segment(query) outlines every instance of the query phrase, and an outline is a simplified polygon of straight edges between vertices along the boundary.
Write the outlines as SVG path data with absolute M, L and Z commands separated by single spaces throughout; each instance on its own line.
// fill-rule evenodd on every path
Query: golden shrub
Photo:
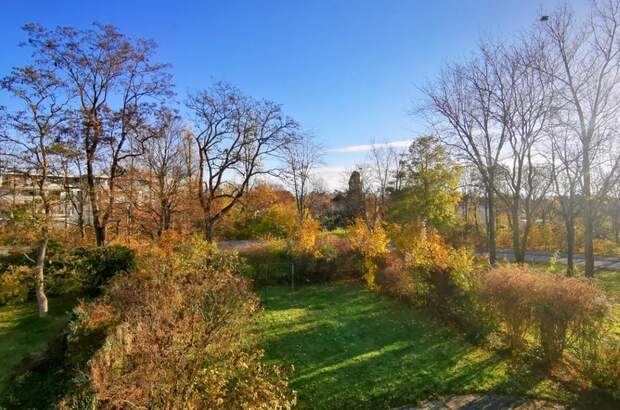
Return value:
M 213 245 L 194 239 L 190 246 L 180 247 L 169 257 L 155 257 L 155 262 L 148 265 L 149 272 L 142 272 L 115 278 L 109 285 L 105 294 L 98 301 L 80 305 L 76 312 L 79 319 L 73 326 L 70 343 L 77 346 L 96 332 L 104 334 L 103 343 L 94 353 L 82 371 L 83 377 L 75 380 L 81 388 L 62 403 L 67 408 L 87 399 L 97 408 L 124 408 L 128 406 L 146 408 L 181 408 L 196 409 L 211 408 L 286 409 L 294 405 L 295 397 L 289 392 L 284 374 L 279 368 L 262 363 L 262 351 L 258 349 L 248 331 L 259 308 L 256 296 L 252 293 L 248 282 L 237 274 L 241 264 L 236 256 L 217 252 Z
M 361 258 L 361 268 L 366 285 L 370 289 L 376 289 L 377 260 L 388 253 L 389 239 L 381 223 L 378 219 L 374 223 L 370 224 L 358 217 L 349 229 L 349 236 L 352 248 L 360 254 Z

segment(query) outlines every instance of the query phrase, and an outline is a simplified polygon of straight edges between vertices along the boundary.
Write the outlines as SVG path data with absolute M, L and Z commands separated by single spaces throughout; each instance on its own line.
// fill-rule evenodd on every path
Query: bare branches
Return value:
M 74 109 L 79 119 L 79 144 L 84 152 L 88 191 L 98 245 L 106 242 L 106 228 L 114 207 L 116 180 L 123 172 L 122 162 L 141 154 L 143 141 L 149 136 L 142 131 L 157 99 L 170 97 L 171 77 L 166 71 L 168 65 L 152 63 L 156 45 L 150 40 L 128 38 L 112 26 L 97 24 L 91 29 L 78 30 L 70 27 L 60 27 L 49 30 L 33 23 L 24 27 L 29 39 L 24 45 L 32 48 L 35 62 L 55 73 L 62 82 L 64 95 L 76 98 Z M 95 176 L 102 172 L 107 178 L 105 203 L 103 207 L 99 192 L 103 187 L 97 184 Z
M 313 185 L 312 174 L 313 170 L 320 164 L 323 153 L 322 147 L 308 134 L 300 134 L 289 143 L 282 146 L 282 156 L 285 165 L 281 173 L 281 178 L 293 193 L 295 198 L 299 221 L 302 225 L 306 214 L 307 204 L 307 196 L 311 190 Z
M 205 224 L 205 235 L 210 241 L 213 237 L 213 229 L 215 222 L 228 212 L 248 189 L 251 181 L 259 175 L 272 174 L 276 168 L 268 162 L 273 160 L 283 152 L 283 148 L 296 139 L 297 123 L 284 115 L 280 106 L 272 102 L 263 100 L 258 101 L 245 96 L 236 88 L 224 83 L 218 83 L 209 89 L 192 95 L 187 99 L 186 105 L 193 115 L 194 136 L 199 156 L 199 199 L 203 209 Z

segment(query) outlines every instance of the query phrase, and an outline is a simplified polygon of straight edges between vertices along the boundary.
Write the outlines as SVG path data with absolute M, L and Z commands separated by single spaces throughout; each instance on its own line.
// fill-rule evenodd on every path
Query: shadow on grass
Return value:
M 290 381 L 291 388 L 298 391 L 299 407 L 310 409 L 365 408 L 377 409 L 417 403 L 444 395 L 487 392 L 517 396 L 537 396 L 558 401 L 579 400 L 579 395 L 566 389 L 557 381 L 522 360 L 517 360 L 505 353 L 493 353 L 468 343 L 458 334 L 403 304 L 380 296 L 353 285 L 332 284 L 304 288 L 294 291 L 280 287 L 265 288 L 261 292 L 265 311 L 261 319 L 262 343 L 269 361 L 295 366 Z
M 16 306 L 5 307 L 0 310 L 0 379 L 0 408 L 35 408 L 40 409 L 51 408 L 64 393 L 69 385 L 70 373 L 65 364 L 66 341 L 65 328 L 70 316 L 71 308 L 76 304 L 76 298 L 50 299 L 50 310 L 46 318 L 39 318 L 33 303 Z

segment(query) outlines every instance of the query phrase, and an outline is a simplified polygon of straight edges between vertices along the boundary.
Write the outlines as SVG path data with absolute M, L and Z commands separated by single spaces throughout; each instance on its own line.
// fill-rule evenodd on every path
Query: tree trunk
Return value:
M 103 226 L 95 219 L 93 220 L 94 224 L 95 235 L 96 241 L 96 245 L 99 246 L 104 246 L 106 241 L 106 231 L 105 226 Z
M 524 263 L 524 253 L 521 248 L 520 243 L 520 235 L 519 206 L 517 202 L 511 207 L 510 216 L 512 223 L 512 241 L 514 257 L 516 262 L 520 264 Z
M 79 212 L 78 211 L 77 222 L 77 226 L 80 234 L 80 238 L 83 239 L 84 239 L 85 235 L 85 226 L 83 216 L 83 210 Z
M 489 261 L 492 266 L 495 266 L 497 262 L 496 249 L 496 211 L 495 196 L 493 188 L 490 184 L 487 188 L 488 208 L 487 233 L 488 243 Z
M 565 217 L 566 232 L 567 244 L 567 266 L 566 275 L 569 277 L 574 274 L 574 259 L 575 237 L 574 215 L 570 215 Z
M 45 292 L 44 269 L 47 249 L 49 240 L 49 235 L 46 227 L 42 229 L 42 239 L 38 250 L 35 274 L 35 292 L 37 300 L 39 317 L 46 317 L 48 310 L 48 301 Z
M 105 226 L 102 224 L 99 206 L 97 199 L 95 175 L 94 176 L 93 161 L 94 161 L 92 153 L 87 153 L 87 177 L 88 193 L 90 201 L 93 224 L 95 232 L 96 246 L 104 246 L 106 238 Z
M 583 170 L 584 209 L 584 246 L 585 268 L 585 277 L 592 278 L 594 274 L 594 251 L 593 247 L 594 227 L 594 220 L 593 204 L 591 190 L 590 159 L 589 156 L 589 147 L 585 145 L 583 156 Z
M 209 242 L 213 242 L 214 238 L 214 235 L 215 221 L 208 219 L 209 220 L 205 220 L 204 237 L 204 239 L 208 241 Z

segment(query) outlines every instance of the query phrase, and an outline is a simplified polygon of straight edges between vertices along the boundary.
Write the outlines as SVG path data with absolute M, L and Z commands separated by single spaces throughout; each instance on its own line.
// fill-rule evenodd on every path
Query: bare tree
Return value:
M 454 152 L 457 157 L 474 165 L 480 174 L 485 190 L 488 212 L 486 223 L 487 229 L 487 244 L 490 264 L 496 264 L 496 187 L 501 156 L 508 137 L 504 124 L 497 121 L 493 110 L 494 98 L 493 91 L 496 87 L 492 64 L 487 57 L 483 55 L 465 64 L 451 65 L 443 70 L 436 81 L 426 86 L 423 91 L 428 99 L 420 110 L 430 121 L 437 133 Z
M 87 194 L 88 190 L 84 173 L 84 163 L 83 152 L 70 143 L 75 140 L 70 138 L 60 144 L 57 150 L 60 164 L 60 168 L 63 177 L 62 182 L 65 198 L 64 197 L 65 210 L 64 214 L 65 222 L 65 231 L 70 223 L 68 220 L 70 213 L 76 213 L 76 221 L 74 223 L 80 235 L 80 239 L 84 239 L 86 234 L 86 212 L 88 200 Z M 72 135 L 71 124 L 68 124 L 68 135 Z M 71 208 L 70 212 L 67 206 Z
M 142 160 L 148 175 L 142 178 L 148 180 L 146 185 L 151 201 L 147 201 L 143 204 L 139 203 L 139 207 L 145 208 L 146 214 L 155 222 L 156 232 L 158 237 L 171 228 L 174 216 L 177 212 L 181 196 L 179 195 L 181 187 L 186 181 L 187 175 L 186 162 L 183 141 L 185 131 L 177 112 L 163 106 L 156 112 L 156 122 L 151 126 L 153 135 L 145 144 L 145 154 Z
M 399 189 L 398 185 L 400 181 L 398 178 L 400 174 L 399 169 L 401 163 L 400 161 L 403 154 L 398 152 L 394 148 L 387 145 L 383 146 L 378 146 L 373 143 L 369 158 L 370 181 L 375 191 L 375 213 L 376 217 L 381 217 L 385 214 L 387 207 L 387 200 L 390 189 Z
M 312 173 L 316 166 L 320 164 L 323 153 L 322 147 L 315 142 L 312 136 L 305 134 L 300 134 L 293 143 L 283 145 L 283 158 L 285 166 L 282 171 L 281 176 L 282 180 L 294 194 L 298 216 L 299 223 L 303 224 L 308 205 L 307 200 L 308 195 L 313 186 Z
M 112 212 L 115 199 L 116 180 L 123 172 L 122 162 L 140 154 L 143 135 L 140 130 L 146 119 L 152 99 L 170 94 L 170 77 L 166 72 L 167 65 L 151 63 L 156 47 L 150 40 L 128 38 L 112 26 L 96 24 L 93 29 L 79 30 L 69 27 L 60 27 L 50 30 L 35 24 L 24 26 L 28 36 L 27 45 L 33 48 L 35 61 L 50 67 L 64 79 L 69 92 L 77 96 L 77 111 L 81 121 L 80 143 L 85 154 L 86 179 L 97 245 L 103 245 L 106 240 L 106 228 Z M 103 185 L 98 183 L 98 173 L 104 175 L 107 182 Z M 100 198 L 99 191 L 105 187 L 106 198 Z M 138 140 L 137 144 L 128 144 L 131 138 Z
M 533 158 L 536 154 L 535 150 L 543 138 L 553 109 L 554 97 L 551 87 L 545 83 L 545 77 L 526 62 L 529 58 L 538 58 L 527 49 L 523 50 L 520 47 L 488 44 L 482 48 L 482 52 L 492 69 L 494 81 L 492 110 L 497 122 L 501 123 L 507 137 L 505 149 L 505 158 L 499 166 L 499 179 L 495 186 L 497 194 L 507 207 L 512 233 L 512 241 L 515 260 L 520 263 L 524 262 L 533 215 L 551 183 L 551 179 L 545 179 L 543 169 L 534 163 Z
M 217 221 L 229 211 L 247 191 L 250 183 L 257 175 L 274 174 L 275 166 L 267 163 L 281 153 L 283 147 L 293 141 L 298 127 L 295 121 L 285 116 L 280 106 L 272 102 L 263 100 L 258 101 L 243 95 L 235 87 L 222 83 L 218 83 L 209 89 L 189 96 L 185 104 L 193 115 L 194 137 L 198 150 L 198 194 L 203 213 L 205 239 L 212 241 L 214 237 L 214 228 Z
M 585 271 L 586 276 L 592 277 L 594 273 L 594 252 L 593 245 L 595 220 L 598 206 L 620 170 L 620 155 L 608 159 L 603 167 L 599 166 L 599 170 L 605 170 L 598 185 L 594 181 L 594 169 L 603 162 L 600 154 L 610 147 L 611 140 L 617 139 L 618 117 L 620 110 L 620 32 L 620 2 L 616 0 L 594 1 L 590 18 L 580 24 L 566 5 L 540 24 L 539 45 L 547 58 L 540 60 L 536 66 L 556 87 L 562 102 L 563 111 L 558 117 L 564 125 L 577 135 L 580 146 L 581 183 L 583 200 Z
M 579 212 L 579 194 L 582 168 L 580 162 L 582 157 L 580 144 L 576 137 L 569 129 L 561 128 L 551 134 L 551 141 L 549 153 L 554 192 L 559 204 L 559 212 L 564 222 L 567 248 L 567 276 L 572 276 L 574 272 L 575 234 L 576 218 Z
M 41 202 L 42 216 L 40 223 L 40 237 L 37 254 L 35 273 L 35 287 L 39 316 L 46 316 L 48 309 L 48 302 L 45 292 L 45 262 L 49 239 L 52 199 L 48 192 L 48 180 L 52 167 L 52 157 L 55 145 L 59 142 L 63 133 L 62 127 L 66 117 L 65 113 L 67 101 L 59 92 L 63 84 L 52 72 L 38 67 L 29 66 L 14 69 L 10 75 L 2 79 L 0 86 L 20 101 L 22 108 L 10 113 L 5 111 L 5 118 L 0 119 L 11 127 L 0 135 L 0 154 L 12 157 L 21 171 L 25 171 L 31 177 L 36 188 L 36 192 Z

